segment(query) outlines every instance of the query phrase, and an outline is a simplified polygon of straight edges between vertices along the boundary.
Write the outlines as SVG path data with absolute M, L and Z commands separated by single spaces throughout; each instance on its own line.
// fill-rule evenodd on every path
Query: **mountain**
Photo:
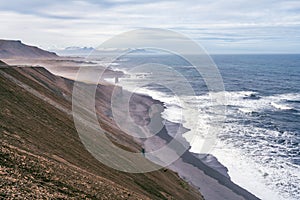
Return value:
M 159 50 L 150 49 L 136 48 L 96 48 L 96 49 L 92 47 L 81 47 L 71 46 L 73 47 L 68 47 L 64 49 L 60 50 L 52 50 L 55 52 L 59 55 L 62 56 L 84 56 L 84 57 L 88 56 L 92 53 L 94 55 L 100 56 L 102 55 L 119 54 L 128 53 L 136 55 L 143 55 L 148 54 L 146 55 L 153 54 L 163 54 L 167 53 Z
M 64 49 L 58 50 L 54 50 L 54 51 L 59 54 L 57 55 L 66 56 L 87 56 L 95 49 L 92 47 L 81 47 L 73 46 L 71 47 L 67 47 Z
M 95 53 L 100 54 L 118 54 L 127 53 L 137 55 L 148 55 L 152 54 L 157 55 L 165 54 L 167 52 L 160 51 L 162 50 L 147 48 L 97 48 L 96 50 L 95 48 Z
M 86 51 L 91 51 L 95 49 L 91 47 L 81 47 L 73 46 L 71 47 L 67 47 L 63 50 L 70 51 L 81 51 L 79 50 Z
M 123 173 L 106 166 L 94 158 L 83 145 L 75 128 L 71 111 L 73 81 L 54 75 L 42 67 L 22 67 L 10 66 L 5 68 L 0 68 L 0 102 L 1 106 L 0 115 L 0 174 L 1 178 L 0 199 L 38 199 L 42 198 L 57 199 L 187 199 L 203 199 L 200 193 L 171 170 L 163 170 L 142 174 Z M 110 100 L 114 85 L 98 85 L 96 99 L 96 109 L 102 124 L 110 139 L 118 146 L 129 151 L 140 152 L 141 148 L 140 144 L 134 141 L 132 137 L 121 131 L 112 121 L 109 114 Z M 155 100 L 138 95 L 136 103 L 150 106 Z M 118 154 L 111 152 L 116 157 L 122 159 Z
M 29 58 L 33 59 L 42 58 L 54 58 L 58 57 L 55 53 L 46 51 L 34 46 L 30 46 L 22 43 L 21 41 L 17 40 L 0 40 L 0 58 L 2 59 L 15 58 Z

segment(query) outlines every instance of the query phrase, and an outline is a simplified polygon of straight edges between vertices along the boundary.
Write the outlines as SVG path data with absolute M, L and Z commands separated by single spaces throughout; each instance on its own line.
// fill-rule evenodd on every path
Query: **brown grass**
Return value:
M 179 178 L 177 174 L 170 170 L 166 171 L 162 170 L 144 174 L 132 174 L 120 172 L 110 168 L 97 161 L 83 146 L 77 134 L 71 117 L 21 88 L 0 75 L 0 103 L 1 107 L 0 116 L 1 156 L 0 164 L 1 168 L 0 173 L 2 181 L 1 182 L 0 197 L 9 198 L 38 198 L 42 196 L 46 198 L 105 199 L 202 199 L 201 195 L 196 190 Z M 23 75 L 33 69 L 11 69 L 3 70 L 43 94 L 64 106 L 70 108 L 72 103 L 62 96 L 62 92 L 68 93 L 70 88 L 70 82 L 61 79 L 57 80 L 46 76 L 44 69 L 34 69 L 34 75 L 26 76 Z M 123 142 L 114 141 L 128 150 L 136 151 L 140 148 L 139 145 L 110 124 L 103 123 L 107 126 L 107 131 L 115 136 L 121 135 Z M 63 85 L 54 85 L 58 82 Z

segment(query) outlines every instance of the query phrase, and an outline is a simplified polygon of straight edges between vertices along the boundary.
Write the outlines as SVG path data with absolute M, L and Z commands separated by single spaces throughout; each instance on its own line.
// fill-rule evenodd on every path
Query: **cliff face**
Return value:
M 123 173 L 110 168 L 97 161 L 85 148 L 82 144 L 75 129 L 71 112 L 71 97 L 73 81 L 56 76 L 41 67 L 31 68 L 22 68 L 8 66 L 0 69 L 0 102 L 1 106 L 0 115 L 0 135 L 1 139 L 0 158 L 0 169 L 1 183 L 0 196 L 4 198 L 60 198 L 67 199 L 72 198 L 81 199 L 85 198 L 90 199 L 202 199 L 201 194 L 177 176 L 178 175 L 170 170 L 164 170 L 143 174 L 137 174 Z M 141 146 L 129 136 L 117 128 L 107 113 L 110 105 L 108 100 L 113 86 L 109 85 L 99 85 L 97 91 L 97 111 L 103 126 L 108 133 L 111 140 L 120 147 L 129 151 L 140 152 Z
M 10 40 L 0 40 L 0 58 L 6 58 L 34 58 L 32 59 L 39 58 L 54 58 L 58 57 L 55 53 L 46 51 L 41 49 L 37 47 L 31 46 L 24 44 L 20 41 Z

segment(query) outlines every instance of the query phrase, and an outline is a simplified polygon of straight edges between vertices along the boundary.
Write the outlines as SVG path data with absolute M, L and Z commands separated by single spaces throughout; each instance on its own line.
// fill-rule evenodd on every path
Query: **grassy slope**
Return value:
M 184 182 L 174 173 L 169 170 L 165 173 L 163 170 L 145 174 L 127 174 L 112 169 L 100 163 L 87 152 L 81 143 L 74 127 L 72 119 L 64 113 L 38 98 L 30 94 L 15 84 L 0 75 L 0 106 L 1 104 L 0 119 L 1 154 L 0 164 L 1 168 L 0 173 L 1 177 L 4 181 L 1 183 L 0 195 L 10 197 L 17 195 L 29 198 L 31 196 L 37 198 L 41 195 L 49 197 L 73 198 L 126 199 L 201 199 L 200 194 Z M 12 69 L 1 69 L 42 93 L 61 103 L 63 105 L 70 108 L 70 103 L 64 99 L 54 90 L 49 90 Z

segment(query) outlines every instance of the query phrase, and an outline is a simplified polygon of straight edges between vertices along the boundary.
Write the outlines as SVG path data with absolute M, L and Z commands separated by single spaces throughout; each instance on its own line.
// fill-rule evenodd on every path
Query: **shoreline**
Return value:
M 199 158 L 199 154 L 196 154 L 189 151 L 190 147 L 179 159 L 167 167 L 168 168 L 178 173 L 180 177 L 186 180 L 190 184 L 198 189 L 204 197 L 206 199 L 218 200 L 229 199 L 233 200 L 236 199 L 251 199 L 255 200 L 260 199 L 240 186 L 232 182 L 228 174 L 226 175 L 224 169 L 226 172 L 226 166 L 224 166 L 219 162 L 218 162 L 217 158 L 209 154 L 214 159 L 213 164 L 222 169 L 223 173 L 209 166 Z M 164 124 L 163 127 L 156 135 L 146 139 L 145 141 L 142 141 L 146 148 L 146 150 L 153 150 L 158 149 L 171 141 L 173 138 L 168 132 Z M 147 110 L 154 104 L 158 103 L 165 108 L 164 106 L 164 102 L 153 98 L 150 96 L 145 94 L 133 93 L 133 95 L 145 99 L 145 106 L 149 106 Z M 181 148 L 185 148 L 185 146 L 190 144 L 181 136 L 182 140 L 177 142 L 177 147 Z M 142 112 L 139 113 L 135 111 L 134 114 L 140 117 L 146 113 Z M 176 126 L 184 128 L 181 124 L 177 124 L 172 122 L 167 122 Z M 164 119 L 160 116 L 159 122 L 163 124 Z M 160 114 L 164 111 L 161 109 Z
M 176 172 L 179 176 L 187 181 L 191 185 L 199 190 L 206 200 L 213 199 L 211 200 L 236 199 L 260 199 L 240 186 L 232 182 L 228 174 L 226 174 L 227 168 L 218 161 L 217 158 L 211 155 L 215 160 L 212 164 L 216 166 L 214 169 L 197 157 L 200 155 L 190 152 L 188 149 L 179 159 L 166 168 L 168 168 Z M 152 105 L 157 104 L 163 107 L 163 109 L 159 111 L 160 118 L 159 123 L 163 124 L 164 118 L 162 118 L 161 114 L 166 108 L 164 102 L 146 94 L 136 93 L 132 93 L 134 97 L 133 101 L 137 110 L 131 110 L 131 117 L 134 117 L 136 123 L 142 126 L 146 125 L 149 119 L 149 110 Z M 144 146 L 146 150 L 151 150 L 159 149 L 159 146 L 170 142 L 173 138 L 168 132 L 165 125 L 163 125 L 163 129 L 155 135 L 145 140 L 133 138 L 136 141 Z M 105 81 L 98 84 L 111 85 L 113 89 L 115 87 L 122 87 L 122 95 L 130 94 L 130 90 L 124 89 L 122 85 L 110 83 Z M 178 141 L 177 147 L 187 149 L 187 144 L 190 150 L 190 144 L 181 135 L 180 141 Z M 187 131 L 188 129 L 184 128 L 182 124 L 177 124 L 173 122 L 169 122 L 170 124 L 181 127 L 182 131 Z M 216 168 L 221 169 L 222 173 L 219 172 Z M 111 113 L 107 117 L 111 118 Z M 190 170 L 194 173 L 189 173 Z

